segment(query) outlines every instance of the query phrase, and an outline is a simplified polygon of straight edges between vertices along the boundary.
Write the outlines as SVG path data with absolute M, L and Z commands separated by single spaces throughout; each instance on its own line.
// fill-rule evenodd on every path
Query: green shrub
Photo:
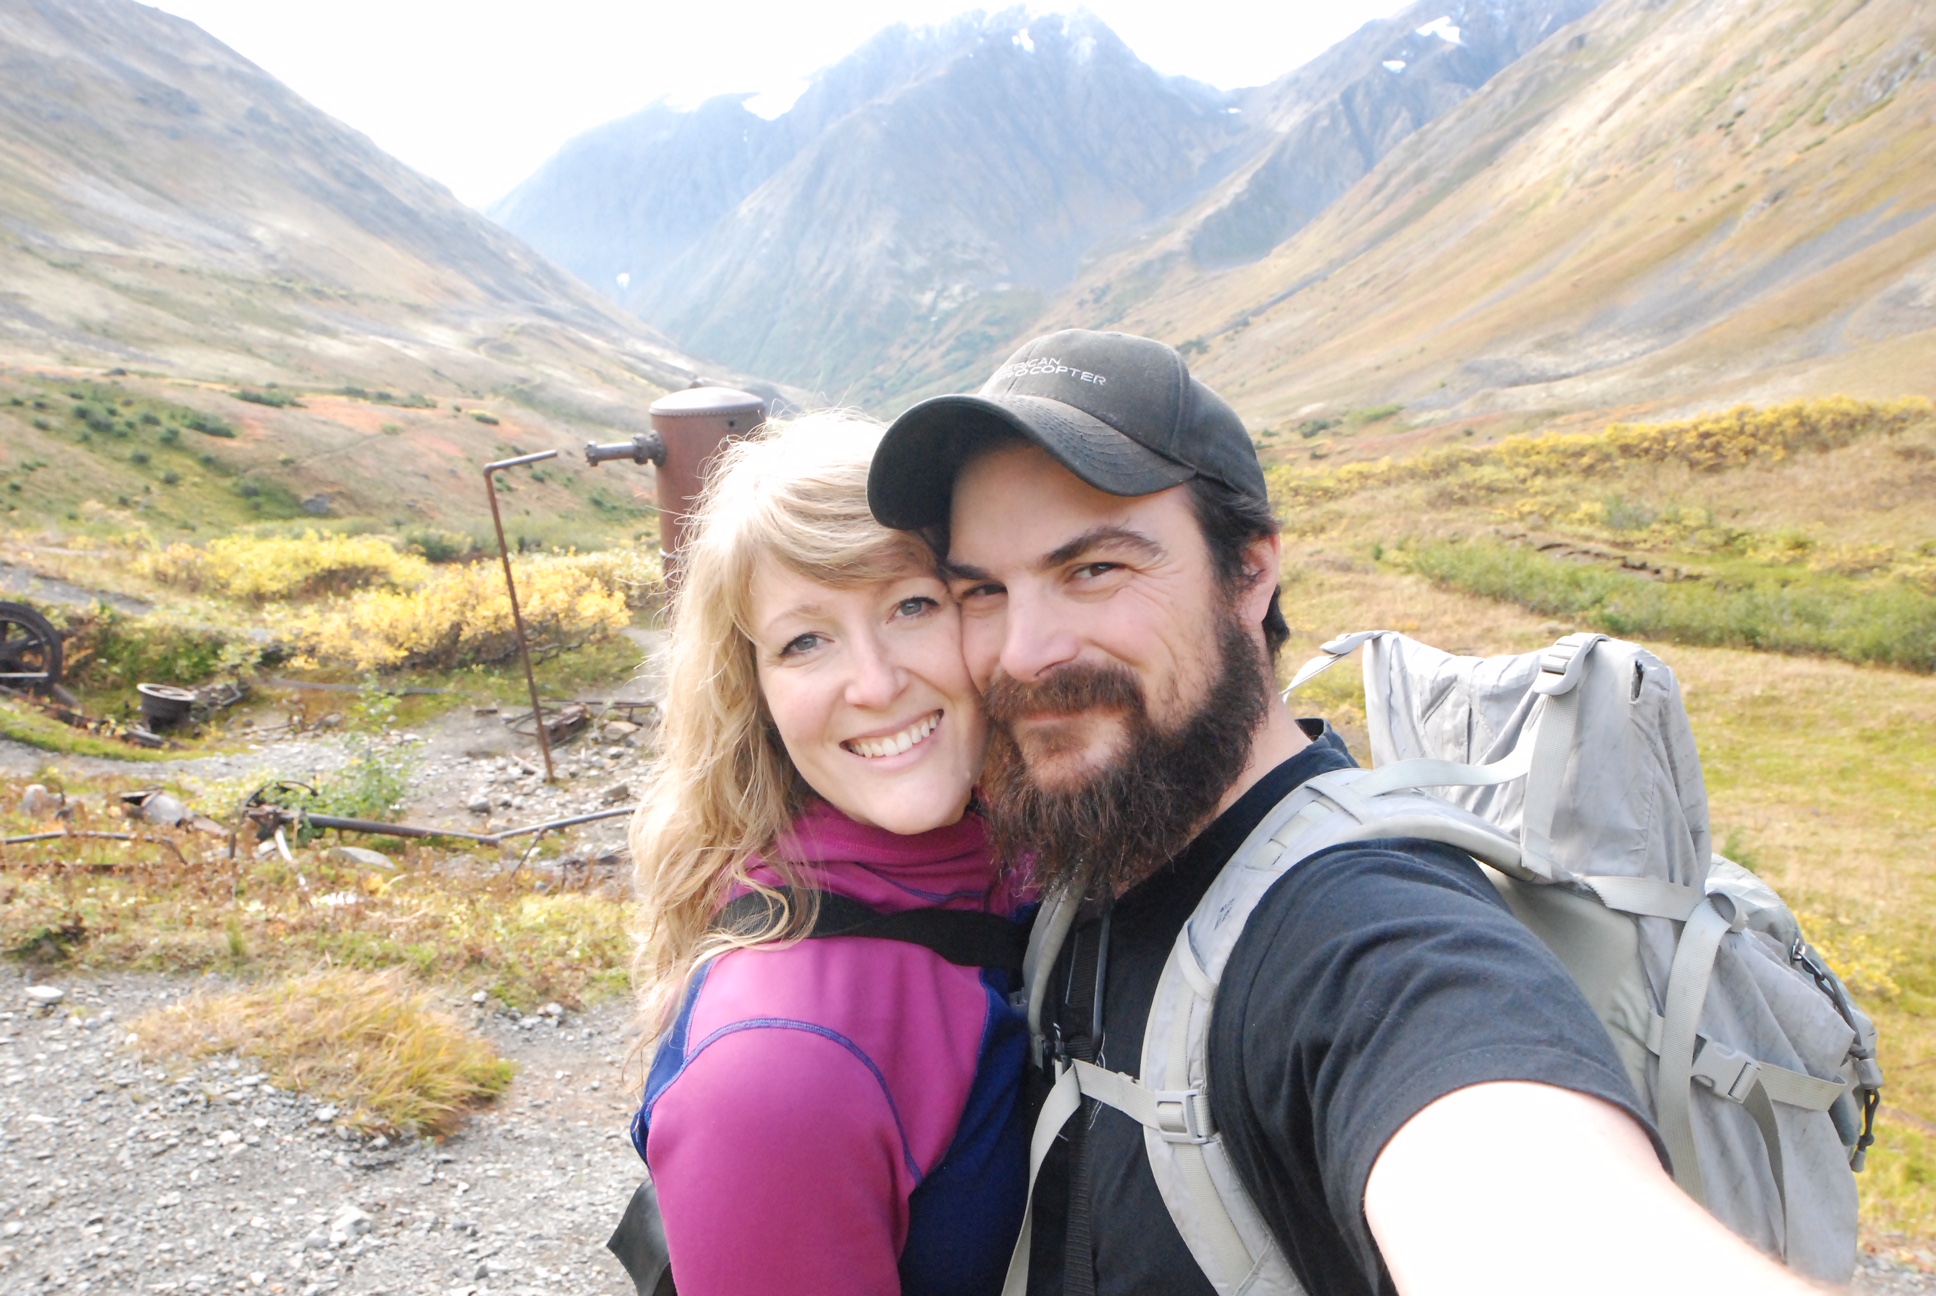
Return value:
M 85 688 L 130 688 L 140 681 L 190 685 L 253 667 L 262 654 L 259 647 L 220 628 L 128 614 L 102 604 L 92 610 L 72 616 L 65 627 L 68 678 Z
M 224 439 L 234 439 L 238 433 L 233 426 L 218 418 L 198 412 L 191 411 L 184 415 L 181 420 L 184 426 L 208 436 Z
M 468 560 L 478 551 L 478 544 L 475 538 L 467 534 L 435 528 L 426 527 L 409 530 L 404 537 L 406 547 L 416 552 L 433 564 Z M 595 505 L 599 502 L 596 496 L 593 501 Z
M 1656 580 L 1623 571 L 1554 558 L 1529 549 L 1482 540 L 1433 543 L 1389 552 L 1389 559 L 1436 582 L 1557 616 L 1572 618 L 1614 635 L 1839 657 L 1852 662 L 1887 664 L 1920 671 L 1936 671 L 1936 596 L 1899 579 L 1864 580 L 1788 570 L 1747 573 L 1725 583 L 1714 579 Z
M 305 408 L 302 403 L 294 394 L 277 390 L 272 386 L 265 390 L 240 389 L 232 394 L 236 400 L 276 408 L 292 407 L 297 408 Z

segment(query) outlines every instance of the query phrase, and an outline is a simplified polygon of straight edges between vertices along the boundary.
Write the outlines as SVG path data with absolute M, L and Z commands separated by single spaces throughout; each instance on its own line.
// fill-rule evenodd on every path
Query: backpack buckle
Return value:
M 1150 1096 L 1153 1101 L 1154 1129 L 1166 1142 L 1195 1144 L 1199 1145 L 1211 1142 L 1215 1136 L 1214 1124 L 1210 1115 L 1207 1095 L 1200 1089 L 1152 1091 Z
M 1748 1055 L 1723 1044 L 1710 1040 L 1702 1046 L 1694 1061 L 1691 1075 L 1712 1089 L 1717 1095 L 1738 1103 L 1744 1102 L 1759 1079 L 1761 1063 Z

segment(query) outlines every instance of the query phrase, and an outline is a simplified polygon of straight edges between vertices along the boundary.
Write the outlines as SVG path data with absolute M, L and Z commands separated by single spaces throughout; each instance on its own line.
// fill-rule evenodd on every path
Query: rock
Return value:
M 562 1016 L 564 1011 L 561 1005 L 556 1002 L 549 1002 L 540 1009 L 540 1015 L 557 1019 Z
M 640 726 L 627 721 L 619 720 L 613 720 L 606 723 L 603 728 L 604 734 L 614 741 L 639 732 Z
M 341 727 L 344 722 L 344 716 L 337 712 L 331 712 L 321 717 L 315 722 L 313 727 L 319 730 L 333 730 Z
M 338 1109 L 333 1105 L 325 1105 L 315 1110 L 313 1120 L 317 1123 L 327 1123 L 334 1120 L 338 1113 Z
M 329 1222 L 329 1240 L 332 1245 L 343 1245 L 353 1239 L 372 1232 L 375 1226 L 373 1218 L 354 1205 L 346 1203 Z
M 331 854 L 338 858 L 368 867 L 394 871 L 398 867 L 389 857 L 377 851 L 355 846 L 338 845 L 331 848 Z
M 478 815 L 488 815 L 493 808 L 492 798 L 487 794 L 479 794 L 471 798 L 467 803 L 466 808 L 470 813 Z
M 606 789 L 601 795 L 601 801 L 608 806 L 619 804 L 630 800 L 632 796 L 632 791 L 628 783 L 620 782 Z
M 61 988 L 50 985 L 31 985 L 24 988 L 24 995 L 31 1004 L 37 1007 L 49 1008 L 63 1000 L 65 996 Z
M 475 1004 L 482 1005 L 486 1003 L 488 999 L 488 993 L 480 990 L 474 993 L 471 997 L 471 1001 Z
M 21 812 L 31 818 L 44 820 L 58 816 L 65 807 L 65 795 L 54 793 L 40 783 L 28 785 L 22 796 L 21 803 Z
M 329 516 L 332 512 L 332 502 L 329 494 L 319 493 L 301 500 L 301 507 L 307 515 L 322 517 Z

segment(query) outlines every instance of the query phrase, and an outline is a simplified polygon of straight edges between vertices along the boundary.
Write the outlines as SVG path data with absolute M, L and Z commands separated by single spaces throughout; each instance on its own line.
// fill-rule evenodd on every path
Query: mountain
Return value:
M 689 348 L 856 403 L 883 406 L 978 379 L 1097 258 L 1131 247 L 1145 276 L 1180 254 L 1189 267 L 1230 265 L 1261 256 L 1343 192 L 1409 133 L 1440 115 L 1596 0 L 1425 0 L 1399 16 L 1370 25 L 1314 63 L 1268 87 L 1232 93 L 1155 73 L 1092 15 L 973 14 L 935 29 L 891 28 L 816 79 L 791 111 L 766 122 L 730 96 L 684 114 L 661 106 L 579 137 L 493 209 L 494 218 Z
M 328 117 L 192 24 L 126 0 L 0 0 L 0 364 L 142 369 L 212 380 L 385 387 L 468 395 L 502 394 L 573 417 L 631 426 L 656 391 L 688 382 L 698 363 L 354 131 Z
M 1285 424 L 1400 402 L 1421 423 L 1568 410 L 1662 409 L 1838 390 L 1877 396 L 1936 391 L 1936 35 L 1936 10 L 1918 0 L 1609 0 L 1397 145 L 1363 180 L 1268 255 L 1237 268 L 1207 266 L 1173 249 L 1201 235 L 1179 224 L 1166 258 L 1139 251 L 1095 262 L 1044 317 L 1058 323 L 1105 324 L 1164 336 L 1193 353 L 1192 367 L 1229 394 L 1253 422 Z

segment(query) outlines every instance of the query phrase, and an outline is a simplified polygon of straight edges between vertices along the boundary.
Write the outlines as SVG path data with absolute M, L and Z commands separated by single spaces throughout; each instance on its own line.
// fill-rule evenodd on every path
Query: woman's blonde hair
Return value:
M 661 753 L 648 791 L 632 823 L 630 840 L 642 923 L 635 969 L 647 1030 L 654 1038 L 668 1026 L 693 969 L 722 951 L 798 934 L 812 919 L 812 904 L 796 863 L 780 857 L 776 845 L 803 807 L 807 791 L 788 757 L 760 692 L 751 624 L 751 585 L 757 565 L 766 559 L 830 587 L 853 587 L 935 562 L 923 542 L 877 524 L 867 506 L 865 480 L 883 425 L 856 412 L 825 411 L 766 428 L 723 449 L 693 514 L 671 609 Z M 756 854 L 806 901 L 764 929 L 747 935 L 711 930 L 713 918 L 736 885 L 766 891 L 749 877 L 749 862 Z

